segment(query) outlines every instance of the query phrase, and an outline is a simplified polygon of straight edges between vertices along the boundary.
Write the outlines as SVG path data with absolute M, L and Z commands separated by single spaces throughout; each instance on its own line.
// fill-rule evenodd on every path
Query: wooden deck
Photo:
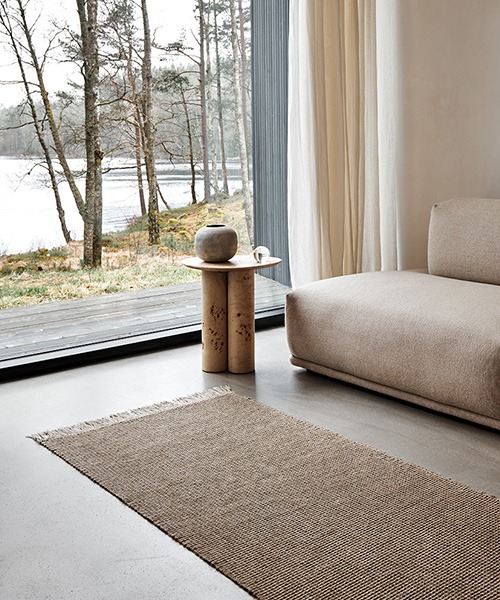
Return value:
M 130 345 L 141 340 L 164 338 L 166 331 L 199 331 L 201 310 L 201 282 L 193 283 L 91 297 L 2 310 L 0 312 L 0 373 L 9 371 L 12 367 L 64 356 L 117 346 Z M 283 306 L 287 287 L 256 274 L 255 300 L 257 314 Z

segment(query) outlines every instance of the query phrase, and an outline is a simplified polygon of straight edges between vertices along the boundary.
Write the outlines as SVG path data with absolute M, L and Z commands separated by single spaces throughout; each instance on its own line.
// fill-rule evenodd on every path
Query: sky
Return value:
M 162 42 L 170 42 L 178 40 L 184 28 L 188 37 L 191 31 L 196 31 L 196 22 L 192 11 L 196 0 L 148 0 L 148 8 L 151 29 L 155 34 L 157 39 Z M 40 14 L 40 24 L 48 25 L 55 18 L 60 21 L 65 20 L 75 28 L 79 27 L 76 9 L 76 0 L 29 0 L 30 6 L 34 9 L 32 14 Z M 10 85 L 5 82 L 19 79 L 19 74 L 12 55 L 6 50 L 5 46 L 0 46 L 0 105 L 7 106 L 19 103 L 23 97 L 23 92 L 20 85 Z M 49 65 L 46 72 L 46 83 L 49 90 L 64 89 L 71 74 L 71 69 L 69 65 Z

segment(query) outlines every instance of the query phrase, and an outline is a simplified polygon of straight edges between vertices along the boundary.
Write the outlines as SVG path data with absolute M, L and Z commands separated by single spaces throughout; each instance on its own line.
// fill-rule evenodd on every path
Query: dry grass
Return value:
M 140 219 L 127 230 L 105 235 L 103 239 L 102 269 L 85 269 L 81 267 L 82 242 L 73 242 L 66 246 L 51 250 L 42 249 L 30 253 L 0 257 L 0 309 L 65 299 L 183 283 L 198 280 L 199 272 L 181 266 L 182 259 L 193 254 L 194 235 L 199 228 L 209 223 L 224 222 L 235 228 L 240 240 L 239 253 L 248 253 L 250 249 L 241 198 L 231 200 L 223 204 L 202 204 L 161 213 L 161 243 L 157 246 L 148 245 L 145 219 Z

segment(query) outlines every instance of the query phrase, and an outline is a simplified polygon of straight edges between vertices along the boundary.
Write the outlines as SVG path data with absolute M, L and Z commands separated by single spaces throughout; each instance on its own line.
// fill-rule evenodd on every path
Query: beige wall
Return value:
M 491 197 L 500 198 L 500 0 L 388 0 L 395 12 L 395 46 L 397 53 L 396 88 L 397 136 L 397 177 L 396 186 L 398 202 L 400 268 L 426 267 L 427 261 L 427 228 L 432 205 L 445 199 L 462 196 Z

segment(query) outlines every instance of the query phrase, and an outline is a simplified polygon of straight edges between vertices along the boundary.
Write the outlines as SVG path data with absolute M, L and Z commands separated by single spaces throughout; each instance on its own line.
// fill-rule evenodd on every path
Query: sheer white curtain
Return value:
M 289 237 L 292 285 L 296 287 L 321 278 L 380 269 L 393 269 L 397 267 L 396 236 L 396 194 L 394 184 L 394 145 L 391 130 L 391 97 L 386 90 L 391 78 L 385 58 L 379 75 L 377 68 L 377 30 L 376 0 L 290 0 L 289 72 L 289 122 L 288 157 Z M 384 79 L 384 92 L 380 93 L 378 83 L 380 78 Z M 387 26 L 385 13 L 381 21 Z M 384 47 L 379 52 L 383 55 L 387 54 Z

